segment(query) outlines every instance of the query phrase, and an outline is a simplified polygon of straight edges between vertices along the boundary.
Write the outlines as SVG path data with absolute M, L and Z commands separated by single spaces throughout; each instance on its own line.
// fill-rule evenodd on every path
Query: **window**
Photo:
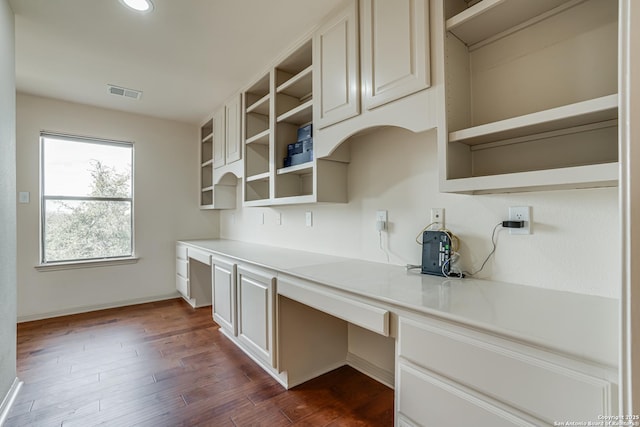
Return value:
M 41 264 L 80 261 L 115 259 L 133 256 L 133 143 L 109 141 L 42 133 L 41 138 Z

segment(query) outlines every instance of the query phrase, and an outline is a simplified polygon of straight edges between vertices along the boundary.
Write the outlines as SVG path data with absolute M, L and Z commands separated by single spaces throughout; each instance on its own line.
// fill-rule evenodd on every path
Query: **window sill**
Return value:
M 140 258 L 138 257 L 125 257 L 121 258 L 114 258 L 95 260 L 79 261 L 61 262 L 42 264 L 37 264 L 34 268 L 39 271 L 50 271 L 74 269 L 89 268 L 112 266 L 116 265 L 133 264 L 138 262 Z

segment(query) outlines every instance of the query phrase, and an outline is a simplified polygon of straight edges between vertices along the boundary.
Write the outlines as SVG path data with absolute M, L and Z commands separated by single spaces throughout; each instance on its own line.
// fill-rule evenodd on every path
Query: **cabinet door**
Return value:
M 363 34 L 363 69 L 364 105 L 368 110 L 427 88 L 430 86 L 429 23 L 428 0 L 362 0 Z
M 359 50 L 357 1 L 353 0 L 343 12 L 335 16 L 318 29 L 314 35 L 313 58 L 314 67 L 313 80 L 314 106 L 314 126 L 322 128 L 360 114 L 359 95 L 359 62 L 358 58 Z
M 236 161 L 241 158 L 241 100 L 240 95 L 236 95 L 232 100 L 228 102 L 225 108 L 226 112 L 226 163 L 228 164 Z
M 213 150 L 214 168 L 220 167 L 225 165 L 226 157 L 225 153 L 226 141 L 226 131 L 225 108 L 223 107 L 216 112 L 213 117 Z
M 235 336 L 237 334 L 236 325 L 236 268 L 235 264 L 216 259 L 212 259 L 212 267 L 213 319 L 223 328 Z
M 238 313 L 238 338 L 251 353 L 273 366 L 275 366 L 273 307 L 275 287 L 275 276 L 265 272 L 238 267 L 238 287 L 237 291 Z

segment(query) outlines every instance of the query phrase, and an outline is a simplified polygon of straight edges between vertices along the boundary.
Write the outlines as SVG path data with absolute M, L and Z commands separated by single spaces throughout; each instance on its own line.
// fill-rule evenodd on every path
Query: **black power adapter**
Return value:
M 507 228 L 524 228 L 524 221 L 519 221 L 509 220 L 507 221 L 503 221 L 502 223 L 502 227 Z

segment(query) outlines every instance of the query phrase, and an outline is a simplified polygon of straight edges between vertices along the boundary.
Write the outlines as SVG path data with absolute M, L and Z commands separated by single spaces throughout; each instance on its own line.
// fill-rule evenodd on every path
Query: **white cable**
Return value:
M 478 270 L 472 273 L 466 272 L 462 272 L 468 276 L 473 276 L 481 271 L 482 271 L 486 264 L 494 253 L 495 253 L 497 246 L 495 238 L 497 228 L 502 225 L 502 222 L 498 223 L 498 225 L 497 223 L 492 232 L 492 238 L 491 236 L 492 246 L 493 246 L 491 251 L 487 256 Z
M 383 246 L 382 232 L 380 229 L 379 234 L 379 248 L 384 252 L 386 256 L 387 262 L 388 263 L 390 262 L 389 253 L 385 250 Z

